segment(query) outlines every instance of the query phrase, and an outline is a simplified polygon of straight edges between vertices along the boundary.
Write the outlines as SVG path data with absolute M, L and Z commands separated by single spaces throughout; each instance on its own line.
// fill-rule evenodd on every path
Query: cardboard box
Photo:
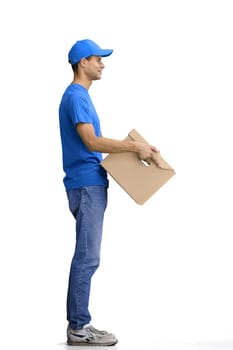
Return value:
M 142 205 L 162 186 L 173 176 L 175 175 L 174 169 L 162 158 L 160 154 L 155 153 L 154 157 L 160 157 L 160 163 L 161 167 L 157 166 L 154 161 L 151 161 L 150 165 L 140 160 L 135 152 L 125 152 L 121 153 L 112 153 L 106 156 L 101 163 L 103 167 L 111 176 L 132 198 L 136 203 Z M 148 142 L 133 128 L 129 133 L 125 140 L 130 140 Z

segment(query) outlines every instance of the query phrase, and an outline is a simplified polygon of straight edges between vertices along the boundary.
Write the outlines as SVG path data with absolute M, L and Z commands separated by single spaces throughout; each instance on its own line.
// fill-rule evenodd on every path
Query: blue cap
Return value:
M 90 56 L 97 56 L 106 57 L 112 54 L 113 50 L 111 49 L 103 49 L 99 47 L 96 43 L 91 40 L 87 39 L 77 41 L 71 48 L 68 55 L 68 60 L 70 64 L 75 64 L 79 62 L 82 58 L 86 58 Z

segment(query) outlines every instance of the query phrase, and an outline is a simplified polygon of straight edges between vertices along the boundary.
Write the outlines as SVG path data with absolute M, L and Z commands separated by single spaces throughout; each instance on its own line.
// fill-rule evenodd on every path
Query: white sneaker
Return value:
M 69 345 L 82 346 L 88 345 L 91 346 L 97 346 L 95 345 L 104 346 L 108 346 L 115 345 L 118 341 L 114 335 L 105 331 L 101 331 L 94 328 L 91 324 L 86 324 L 82 329 L 76 330 L 72 329 L 68 326 L 67 333 L 67 342 Z

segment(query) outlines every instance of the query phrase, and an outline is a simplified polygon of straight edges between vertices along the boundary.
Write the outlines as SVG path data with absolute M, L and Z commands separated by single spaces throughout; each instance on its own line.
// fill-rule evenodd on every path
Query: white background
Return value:
M 185 343 L 228 345 L 233 341 L 233 300 L 232 207 L 233 197 L 232 174 L 233 58 L 233 16 L 232 1 L 216 0 L 111 1 L 107 0 L 71 1 L 25 1 L 1 1 L 0 10 L 1 59 L 0 72 L 1 101 L 0 105 L 1 121 L 0 135 L 1 149 L 1 227 L 0 245 L 1 287 L 0 309 L 1 329 L 1 348 L 65 347 L 66 317 L 65 303 L 69 268 L 74 246 L 74 221 L 69 211 L 62 181 L 63 177 L 58 119 L 58 107 L 63 91 L 72 79 L 72 72 L 67 60 L 68 51 L 76 40 L 90 38 L 104 48 L 114 48 L 113 55 L 103 60 L 106 66 L 101 81 L 93 83 L 90 92 L 102 123 L 102 132 L 106 136 L 122 140 L 133 127 L 149 141 L 160 149 L 163 156 L 176 171 L 176 175 L 142 206 L 138 205 L 110 178 L 109 203 L 105 218 L 101 265 L 93 279 L 90 307 L 94 326 L 115 332 L 120 341 L 118 349 L 143 349 L 154 344 Z

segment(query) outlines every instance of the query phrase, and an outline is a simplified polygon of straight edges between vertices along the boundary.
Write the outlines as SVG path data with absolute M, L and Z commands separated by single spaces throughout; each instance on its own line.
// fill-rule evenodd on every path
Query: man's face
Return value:
M 97 80 L 101 79 L 101 77 L 102 71 L 105 66 L 102 61 L 102 57 L 100 56 L 92 56 L 87 59 L 86 58 L 85 67 L 85 72 L 87 76 L 90 80 Z

